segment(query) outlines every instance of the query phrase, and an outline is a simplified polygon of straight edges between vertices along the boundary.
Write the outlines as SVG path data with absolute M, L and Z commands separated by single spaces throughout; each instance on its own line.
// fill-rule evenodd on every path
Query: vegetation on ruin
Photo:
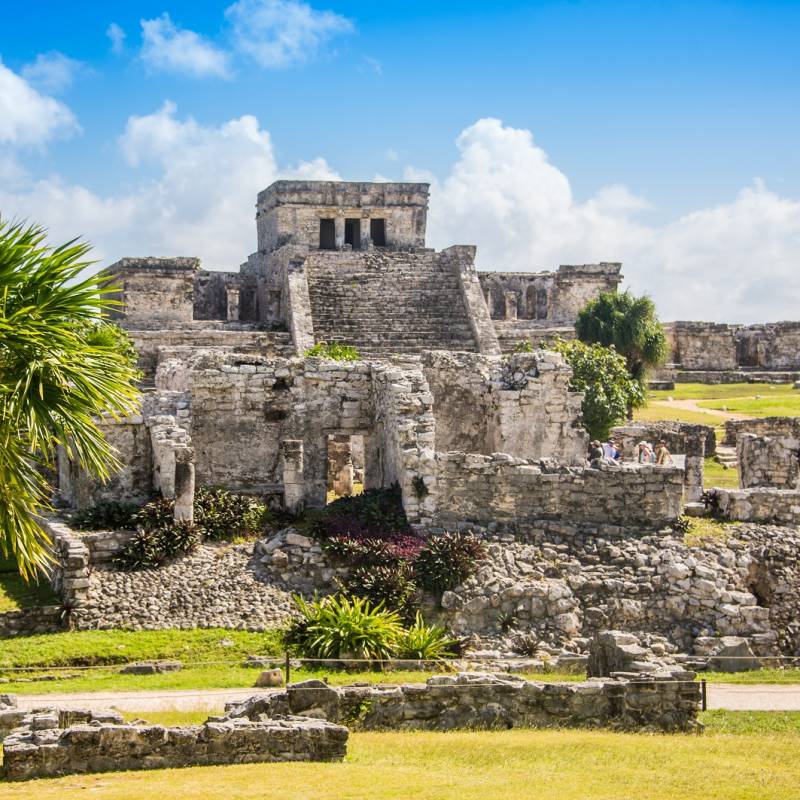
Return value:
M 668 352 L 668 345 L 663 327 L 658 319 L 654 302 L 648 296 L 636 297 L 626 290 L 625 292 L 605 292 L 587 303 L 578 313 L 575 328 L 578 339 L 588 344 L 598 344 L 613 348 L 624 357 L 631 376 L 644 388 L 647 371 L 664 363 Z
M 569 390 L 583 392 L 582 411 L 583 424 L 591 437 L 604 440 L 612 427 L 624 421 L 630 408 L 641 405 L 644 400 L 641 384 L 631 377 L 624 358 L 613 349 L 599 344 L 586 344 L 578 340 L 556 340 L 551 347 L 563 355 L 573 372 Z
M 47 537 L 35 519 L 49 508 L 50 488 L 46 472 L 53 469 L 59 445 L 89 474 L 103 481 L 117 465 L 114 454 L 93 419 L 98 414 L 124 415 L 133 412 L 137 406 L 136 371 L 127 355 L 117 351 L 112 338 L 84 330 L 115 304 L 109 296 L 114 287 L 103 286 L 101 276 L 80 277 L 90 263 L 86 258 L 90 246 L 73 241 L 54 248 L 45 244 L 45 232 L 38 226 L 0 220 L 0 453 L 0 552 L 15 557 L 22 577 L 29 577 L 47 564 Z
M 102 800 L 136 800 L 144 796 L 167 796 L 175 800 L 204 797 L 253 798 L 280 797 L 286 800 L 361 798 L 380 800 L 415 797 L 442 800 L 521 800 L 539 796 L 575 800 L 637 797 L 641 800 L 706 800 L 711 797 L 727 800 L 780 800 L 795 796 L 800 774 L 797 734 L 792 730 L 730 734 L 715 729 L 702 736 L 687 734 L 660 736 L 581 730 L 523 730 L 436 733 L 426 732 L 354 733 L 350 736 L 347 756 L 343 763 L 276 763 L 80 775 L 21 784 L 0 784 L 1 800 L 28 797 L 34 787 L 37 800 L 56 800 L 79 794 Z M 161 723 L 199 720 L 175 714 L 157 717 L 145 712 L 145 716 Z
M 399 613 L 384 607 L 383 603 L 373 604 L 368 600 L 357 597 L 333 596 L 307 601 L 297 595 L 294 599 L 301 616 L 290 624 L 284 636 L 285 645 L 295 654 L 307 658 L 353 660 L 380 663 L 392 658 L 434 660 L 457 655 L 458 642 L 450 636 L 444 628 L 436 625 L 426 625 L 418 612 L 412 625 L 404 627 Z M 347 668 L 359 668 L 359 663 L 344 663 Z
M 138 522 L 138 515 L 141 510 L 139 505 L 132 503 L 116 501 L 100 501 L 95 504 L 76 511 L 69 515 L 69 522 L 72 527 L 78 530 L 94 531 L 103 530 L 134 530 Z
M 304 352 L 304 357 L 318 357 L 336 361 L 357 361 L 360 357 L 359 352 L 355 347 L 338 343 L 319 342 Z
M 343 594 L 363 598 L 398 611 L 408 621 L 412 621 L 419 606 L 422 589 L 437 594 L 455 587 L 474 573 L 478 561 L 484 554 L 483 545 L 471 534 L 438 533 L 423 539 L 412 532 L 403 508 L 400 487 L 396 484 L 390 487 L 368 490 L 359 495 L 341 498 L 319 511 L 308 512 L 300 527 L 313 536 L 333 559 L 347 564 L 350 568 L 348 576 L 339 584 Z

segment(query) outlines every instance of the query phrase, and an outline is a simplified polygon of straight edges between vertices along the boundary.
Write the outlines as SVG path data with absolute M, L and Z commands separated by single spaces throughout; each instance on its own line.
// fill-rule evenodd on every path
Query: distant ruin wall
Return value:
M 782 322 L 747 326 L 684 321 L 667 324 L 667 328 L 672 345 L 672 360 L 684 370 L 721 371 L 741 369 L 788 370 L 800 370 L 800 322 Z
M 800 417 L 765 417 L 742 420 L 729 420 L 725 422 L 725 432 L 724 445 L 736 445 L 738 437 L 745 432 L 758 436 L 777 437 L 784 437 L 800 439 Z
M 790 490 L 771 488 L 752 488 L 736 490 L 720 489 L 715 490 L 719 505 L 719 514 L 723 520 L 794 526 L 800 525 L 800 490 Z
M 621 280 L 621 263 L 600 263 L 581 265 L 561 265 L 557 272 L 530 273 L 522 272 L 479 272 L 479 278 L 492 318 L 500 320 L 523 319 L 573 324 L 582 306 L 603 292 L 616 290 Z
M 523 523 L 541 519 L 553 519 L 577 522 L 612 523 L 635 526 L 657 526 L 676 520 L 682 512 L 683 471 L 677 468 L 650 466 L 603 466 L 599 469 L 558 467 L 545 461 L 538 462 L 499 455 L 485 456 L 474 454 L 437 452 L 437 508 L 433 523 L 447 526 L 461 522 L 482 524 L 497 523 Z

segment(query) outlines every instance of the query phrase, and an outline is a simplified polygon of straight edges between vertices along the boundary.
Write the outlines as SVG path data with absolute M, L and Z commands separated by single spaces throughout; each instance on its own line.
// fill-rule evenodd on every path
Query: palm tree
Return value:
M 607 292 L 586 304 L 578 315 L 575 326 L 577 337 L 585 343 L 596 343 L 608 347 L 613 346 L 617 352 L 624 356 L 631 376 L 643 386 L 648 369 L 663 364 L 668 350 L 666 337 L 662 326 L 658 319 L 653 301 L 648 296 L 636 297 L 627 292 Z
M 59 445 L 84 469 L 103 481 L 118 466 L 111 446 L 106 442 L 93 417 L 106 411 L 116 417 L 130 413 L 137 407 L 136 371 L 128 355 L 119 351 L 112 342 L 86 333 L 115 303 L 101 276 L 81 278 L 81 272 L 93 262 L 85 260 L 90 245 L 74 240 L 56 248 L 45 244 L 45 231 L 38 226 L 0 221 L 0 553 L 15 556 L 22 576 L 29 578 L 49 563 L 48 538 L 36 519 L 48 510 L 52 490 L 44 474 L 53 467 Z

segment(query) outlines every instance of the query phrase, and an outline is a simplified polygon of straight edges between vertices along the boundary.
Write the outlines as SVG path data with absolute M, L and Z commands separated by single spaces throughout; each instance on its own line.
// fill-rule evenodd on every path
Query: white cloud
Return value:
M 8 68 L 0 60 L 0 145 L 21 146 L 40 146 L 58 135 L 68 135 L 79 130 L 77 120 L 67 106 L 51 97 L 41 93 L 34 88 L 22 77 Z
M 457 141 L 460 157 L 441 184 L 433 180 L 429 218 L 429 240 L 436 248 L 455 243 L 478 244 L 478 263 L 484 269 L 536 271 L 555 268 L 558 264 L 621 260 L 628 284 L 636 291 L 652 294 L 664 319 L 697 319 L 750 322 L 797 318 L 800 296 L 800 201 L 780 197 L 759 181 L 741 191 L 730 203 L 690 213 L 662 227 L 644 224 L 636 215 L 650 204 L 621 186 L 604 187 L 585 203 L 575 201 L 567 176 L 550 162 L 529 131 L 506 127 L 497 119 L 482 119 L 462 132 Z M 407 168 L 406 180 L 425 180 L 425 172 Z
M 403 180 L 432 182 L 428 243 L 437 248 L 459 243 L 477 243 L 480 267 L 505 270 L 550 270 L 559 264 L 622 260 L 628 284 L 637 292 L 649 292 L 657 302 L 662 318 L 752 322 L 796 318 L 800 300 L 800 201 L 781 197 L 757 179 L 725 204 L 698 210 L 660 226 L 644 223 L 640 217 L 648 202 L 619 185 L 603 187 L 584 203 L 575 200 L 567 176 L 552 164 L 528 131 L 509 128 L 497 120 L 483 118 L 465 130 L 457 140 L 459 157 L 441 182 L 428 171 L 406 166 Z M 57 176 L 33 182 L 13 159 L 0 157 L 0 212 L 6 217 L 28 217 L 49 226 L 54 242 L 82 234 L 96 245 L 96 255 L 107 263 L 125 255 L 199 255 L 208 268 L 236 269 L 256 244 L 253 205 L 257 193 L 278 178 L 341 179 L 324 158 L 312 158 L 293 165 L 278 165 L 270 135 L 252 115 L 232 119 L 218 126 L 205 126 L 190 117 L 180 117 L 173 103 L 167 102 L 154 113 L 130 118 L 119 141 L 121 154 L 132 169 L 131 191 L 102 196 L 83 186 L 70 184 Z M 7 115 L 0 114 L 0 142 L 4 131 L 12 130 L 17 143 L 23 130 L 26 142 L 44 140 L 28 126 L 8 128 Z M 0 99 L 7 79 L 0 64 Z
M 124 158 L 134 171 L 144 164 L 157 173 L 155 179 L 135 178 L 132 192 L 100 196 L 86 187 L 67 183 L 57 176 L 12 189 L 0 183 L 0 208 L 4 216 L 27 217 L 48 227 L 52 241 L 65 241 L 81 234 L 95 245 L 95 256 L 107 264 L 125 255 L 197 255 L 207 268 L 236 269 L 255 248 L 254 204 L 257 193 L 278 178 L 341 179 L 322 157 L 281 168 L 277 163 L 270 135 L 252 115 L 232 119 L 219 126 L 203 126 L 190 117 L 179 118 L 174 104 L 167 102 L 153 114 L 130 117 L 119 143 Z
M 38 54 L 35 60 L 22 68 L 21 75 L 31 84 L 42 91 L 52 93 L 58 93 L 69 87 L 73 82 L 76 76 L 83 72 L 89 72 L 88 67 L 80 61 L 72 59 L 57 51 L 52 51 Z
M 149 20 L 141 20 L 142 38 L 141 59 L 152 70 L 173 72 L 188 75 L 192 77 L 229 77 L 229 55 L 195 32 L 177 27 L 170 18 L 169 14 L 165 12 L 159 17 Z
M 351 21 L 329 10 L 320 11 L 299 0 L 238 0 L 226 10 L 225 15 L 232 24 L 235 48 L 251 58 L 262 67 L 269 68 L 285 67 L 293 63 L 301 63 L 314 57 L 321 46 L 337 35 L 350 32 L 354 29 Z
M 111 22 L 106 30 L 106 34 L 110 41 L 111 45 L 111 50 L 115 55 L 119 55 L 123 53 L 125 49 L 125 44 L 126 34 L 124 30 L 121 26 L 114 22 Z

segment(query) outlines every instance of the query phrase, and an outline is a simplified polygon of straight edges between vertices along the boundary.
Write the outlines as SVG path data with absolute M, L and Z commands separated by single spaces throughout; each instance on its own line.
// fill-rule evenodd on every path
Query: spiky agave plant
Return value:
M 137 407 L 136 369 L 128 354 L 119 352 L 111 341 L 86 334 L 86 325 L 94 325 L 116 303 L 111 296 L 113 290 L 101 276 L 81 277 L 81 273 L 93 262 L 86 260 L 90 245 L 74 240 L 58 247 L 48 247 L 44 230 L 38 226 L 0 220 L 0 551 L 7 556 L 13 553 L 23 577 L 30 577 L 47 564 L 47 537 L 36 518 L 48 509 L 50 489 L 43 471 L 54 464 L 57 447 L 64 447 L 68 456 L 96 478 L 104 481 L 118 465 L 112 450 L 93 418 L 105 412 L 118 417 L 132 412 Z
M 405 630 L 398 638 L 396 648 L 397 656 L 402 659 L 411 659 L 427 661 L 435 661 L 457 655 L 459 643 L 457 639 L 452 638 L 444 627 L 436 625 L 426 625 L 420 613 L 417 612 L 414 624 Z

